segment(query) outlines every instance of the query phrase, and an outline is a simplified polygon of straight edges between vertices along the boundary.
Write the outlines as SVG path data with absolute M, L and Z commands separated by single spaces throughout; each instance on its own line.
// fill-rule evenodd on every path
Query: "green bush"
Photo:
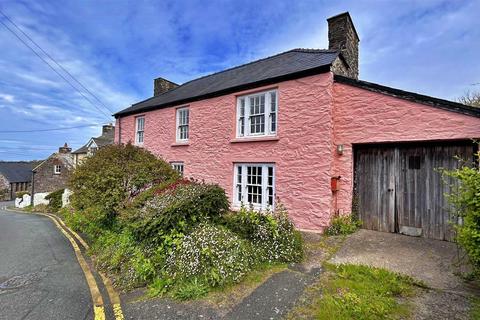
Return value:
M 153 281 L 158 275 L 163 268 L 165 257 L 163 252 L 157 248 L 151 248 L 145 247 L 136 242 L 132 234 L 125 230 L 121 231 L 107 231 L 100 235 L 94 242 L 92 247 L 92 251 L 96 256 L 96 264 L 98 268 L 114 276 L 114 285 L 127 289 L 144 285 Z
M 214 220 L 227 212 L 229 206 L 227 198 L 223 189 L 218 186 L 186 180 L 180 180 L 172 184 L 162 184 L 154 187 L 137 197 L 141 200 L 134 200 L 131 205 L 121 212 L 121 220 L 134 235 L 138 241 L 148 243 L 165 244 L 165 241 L 173 241 L 177 235 L 182 236 L 191 227 L 203 221 Z
M 25 195 L 30 193 L 27 191 L 20 191 L 15 193 L 16 198 L 23 198 L 24 194 Z M 1 190 L 0 192 L 0 196 L 2 194 Z M 8 188 L 7 191 L 8 193 Z
M 454 206 L 455 210 L 454 215 L 462 219 L 463 223 L 455 226 L 457 233 L 456 240 L 465 250 L 475 270 L 476 276 L 480 275 L 480 171 L 476 167 L 464 166 L 458 169 L 450 171 L 444 171 L 445 175 L 456 179 L 460 182 L 459 187 L 456 191 L 449 195 L 449 200 Z M 480 151 L 476 154 L 477 160 L 480 160 Z
M 289 218 L 287 211 L 280 203 L 275 211 L 270 211 L 260 212 L 243 207 L 237 212 L 232 213 L 223 219 L 224 223 L 230 230 L 244 238 L 251 241 L 255 249 L 257 256 L 256 260 L 260 263 L 278 263 L 299 262 L 303 257 L 303 243 L 301 235 L 295 228 L 292 222 Z
M 69 180 L 69 186 L 73 193 L 71 197 L 71 205 L 81 214 L 86 210 L 93 210 L 99 215 L 96 222 L 103 224 L 107 227 L 114 219 L 121 208 L 132 198 L 140 192 L 155 183 L 160 183 L 167 180 L 178 178 L 178 173 L 172 169 L 168 163 L 158 158 L 147 150 L 129 144 L 125 145 L 119 145 L 115 144 L 101 148 L 91 157 L 86 158 L 73 172 Z
M 251 244 L 247 241 L 242 239 L 227 229 L 223 227 L 205 223 L 198 226 L 191 231 L 167 258 L 167 273 L 177 281 L 188 281 L 195 278 L 202 279 L 211 286 L 217 286 L 237 282 L 251 269 L 255 262 Z
M 49 201 L 49 202 L 48 206 L 51 212 L 58 212 L 62 207 L 62 196 L 64 192 L 64 189 L 60 189 L 55 191 L 48 194 L 45 198 L 45 199 Z
M 355 232 L 360 227 L 362 223 L 352 214 L 348 215 L 342 216 L 335 216 L 332 220 L 331 225 L 325 230 L 325 234 L 330 236 L 339 235 L 347 235 Z

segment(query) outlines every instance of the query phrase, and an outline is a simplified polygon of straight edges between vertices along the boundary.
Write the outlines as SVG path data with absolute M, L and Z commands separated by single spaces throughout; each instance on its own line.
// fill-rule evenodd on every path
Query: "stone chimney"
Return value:
M 350 15 L 347 11 L 338 15 L 328 18 L 328 29 L 329 49 L 334 50 L 338 50 L 342 53 L 344 60 L 344 66 L 337 65 L 332 67 L 332 71 L 334 72 L 351 78 L 358 79 L 359 71 L 359 42 L 360 40 L 356 31 Z
M 110 123 L 110 124 L 102 126 L 102 136 L 109 135 L 114 135 L 115 126 Z
M 179 85 L 175 83 L 160 77 L 155 79 L 154 80 L 154 96 L 157 96 L 162 94 L 166 92 L 179 86 Z
M 65 143 L 64 146 L 59 148 L 59 153 L 64 154 L 66 154 L 71 153 L 72 149 L 72 148 L 69 147 L 67 143 Z

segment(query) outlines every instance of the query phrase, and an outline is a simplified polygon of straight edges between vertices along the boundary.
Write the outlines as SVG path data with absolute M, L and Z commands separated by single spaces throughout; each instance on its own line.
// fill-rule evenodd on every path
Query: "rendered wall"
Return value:
M 223 187 L 231 199 L 233 188 L 234 162 L 274 162 L 276 167 L 276 195 L 287 208 L 297 227 L 303 229 L 320 230 L 329 224 L 331 207 L 330 174 L 332 170 L 333 131 L 332 120 L 332 73 L 326 73 L 296 80 L 286 81 L 275 85 L 237 93 L 242 94 L 270 89 L 278 88 L 279 103 L 278 110 L 278 140 L 239 142 L 235 142 L 236 118 L 236 95 L 232 94 L 196 102 L 190 103 L 190 138 L 189 145 L 175 145 L 175 107 L 151 111 L 145 114 L 145 132 L 144 147 L 168 161 L 183 161 L 185 166 L 185 176 L 216 183 Z M 127 116 L 117 121 L 122 143 L 134 140 L 135 116 Z
M 334 121 L 334 145 L 342 144 L 346 147 L 344 153 L 340 156 L 334 153 L 333 175 L 341 175 L 341 189 L 337 195 L 337 209 L 347 213 L 351 212 L 353 185 L 353 161 L 352 144 L 384 142 L 395 142 L 441 140 L 480 138 L 480 118 L 474 117 L 452 112 L 374 92 L 340 83 L 333 84 L 334 99 L 333 117 Z

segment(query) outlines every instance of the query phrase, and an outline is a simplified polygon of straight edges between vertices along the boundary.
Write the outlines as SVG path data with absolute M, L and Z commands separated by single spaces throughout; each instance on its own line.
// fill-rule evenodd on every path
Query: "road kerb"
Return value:
M 47 214 L 39 213 L 34 213 L 36 214 L 45 216 L 52 220 L 60 231 L 61 231 L 70 242 L 73 248 L 78 262 L 84 274 L 89 288 L 93 303 L 94 311 L 94 320 L 105 320 L 105 313 L 103 299 L 94 277 L 87 263 L 82 254 L 80 249 L 75 241 L 68 232 L 64 230 L 57 220 L 51 216 Z
M 109 278 L 99 271 L 97 271 L 100 276 L 105 287 L 111 303 L 114 313 L 116 320 L 124 320 L 124 316 L 122 310 L 120 297 L 114 289 Z M 81 244 L 84 248 L 88 250 L 89 248 L 88 244 L 84 241 L 82 237 L 72 230 L 64 223 L 62 219 L 52 214 L 46 214 L 54 219 L 58 220 L 62 226 L 72 234 Z

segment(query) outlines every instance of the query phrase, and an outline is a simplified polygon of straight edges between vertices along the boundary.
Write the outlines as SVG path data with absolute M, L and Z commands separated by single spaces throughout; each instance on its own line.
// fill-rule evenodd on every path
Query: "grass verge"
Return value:
M 472 299 L 471 304 L 470 315 L 470 319 L 475 320 L 476 320 L 480 319 L 480 297 L 476 297 Z
M 147 297 L 151 297 L 166 296 L 178 300 L 200 300 L 205 303 L 218 308 L 229 308 L 234 306 L 253 291 L 270 277 L 274 274 L 283 271 L 287 268 L 287 264 L 261 264 L 247 274 L 240 282 L 217 287 L 210 287 L 203 281 L 197 278 L 175 284 L 165 279 L 156 279 L 148 288 Z M 167 287 L 174 285 L 171 289 Z
M 356 265 L 334 265 L 326 263 L 324 273 L 317 283 L 309 289 L 302 301 L 288 314 L 287 319 L 333 319 L 337 320 L 346 319 L 397 319 L 409 316 L 410 309 L 406 298 L 414 294 L 416 285 L 424 286 L 411 278 L 382 269 Z

